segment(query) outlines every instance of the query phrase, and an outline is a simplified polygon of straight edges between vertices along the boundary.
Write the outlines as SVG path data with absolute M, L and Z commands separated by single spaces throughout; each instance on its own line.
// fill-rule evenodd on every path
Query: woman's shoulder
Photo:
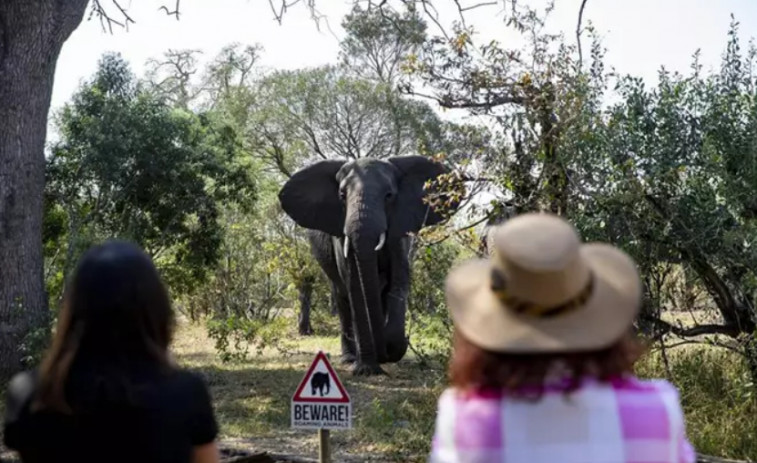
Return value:
M 677 398 L 679 394 L 677 387 L 667 380 L 660 378 L 654 378 L 644 379 L 630 375 L 611 380 L 609 383 L 616 392 L 632 394 L 659 395 L 672 396 Z
M 182 395 L 188 395 L 194 398 L 198 396 L 204 396 L 208 395 L 208 385 L 206 379 L 202 373 L 184 368 L 174 368 L 166 377 L 166 384 L 169 389 L 177 393 L 182 392 Z
M 542 391 L 542 396 L 562 396 L 571 391 L 571 395 L 593 396 L 597 394 L 605 395 L 609 394 L 617 396 L 630 396 L 638 398 L 643 396 L 662 398 L 669 401 L 679 401 L 679 390 L 668 380 L 656 378 L 648 379 L 642 379 L 632 375 L 601 381 L 591 378 L 586 378 L 574 391 L 564 386 L 545 387 Z M 443 390 L 438 399 L 439 405 L 450 405 L 458 402 L 481 401 L 500 401 L 512 398 L 505 390 L 488 388 L 473 388 L 462 390 L 454 387 L 450 387 Z

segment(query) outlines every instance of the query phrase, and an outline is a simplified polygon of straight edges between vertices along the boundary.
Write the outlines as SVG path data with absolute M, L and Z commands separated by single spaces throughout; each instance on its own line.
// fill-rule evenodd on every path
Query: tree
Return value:
M 192 102 L 197 98 L 202 91 L 202 87 L 197 87 L 192 80 L 198 71 L 197 66 L 198 62 L 197 55 L 201 54 L 201 50 L 167 50 L 161 59 L 152 58 L 148 60 L 147 80 L 153 92 L 172 106 L 187 110 Z
M 139 243 L 159 264 L 176 293 L 186 291 L 204 279 L 204 272 L 217 262 L 222 233 L 218 218 L 218 202 L 232 202 L 249 208 L 255 199 L 255 188 L 234 130 L 216 121 L 208 114 L 198 115 L 179 109 L 173 109 L 140 86 L 124 61 L 118 55 L 104 55 L 93 79 L 82 87 L 62 111 L 58 120 L 62 140 L 53 146 L 47 169 L 47 198 L 66 218 L 67 251 L 61 263 L 64 280 L 76 257 L 93 242 L 108 237 L 127 238 Z
M 645 281 L 645 303 L 640 323 L 655 341 L 670 333 L 692 341 L 709 336 L 711 342 L 741 354 L 748 362 L 753 378 L 757 378 L 757 348 L 753 337 L 756 331 L 757 257 L 752 241 L 757 227 L 753 189 L 757 181 L 757 100 L 755 96 L 754 60 L 757 50 L 753 47 L 742 57 L 737 36 L 738 24 L 733 21 L 720 73 L 704 76 L 696 54 L 690 75 L 684 76 L 660 70 L 657 88 L 647 89 L 639 79 L 628 77 L 621 78 L 617 87 L 621 101 L 609 109 L 606 122 L 595 127 L 594 136 L 601 144 L 587 142 L 581 156 L 586 169 L 579 173 L 587 190 L 582 207 L 573 217 L 589 239 L 601 239 L 616 243 L 631 253 L 638 262 Z M 677 325 L 662 320 L 660 316 L 664 309 L 711 312 L 710 320 Z
M 0 115 L 0 260 L 5 263 L 0 268 L 0 379 L 6 378 L 23 366 L 22 362 L 36 346 L 29 344 L 36 338 L 46 339 L 48 313 L 44 286 L 42 246 L 44 171 L 44 147 L 55 66 L 61 47 L 83 18 L 87 0 L 56 1 L 43 0 L 34 3 L 23 0 L 8 0 L 0 3 Z
M 251 124 L 251 134 L 256 137 L 260 157 L 285 175 L 289 175 L 312 155 L 321 159 L 336 158 L 357 159 L 364 157 L 387 157 L 416 152 L 421 141 L 438 137 L 439 120 L 428 105 L 409 100 L 396 100 L 391 92 L 386 91 L 385 85 L 347 76 L 337 67 L 327 66 L 315 69 L 275 72 L 262 80 L 259 92 L 260 108 Z
M 357 3 L 350 14 L 345 16 L 342 25 L 346 32 L 346 37 L 342 42 L 340 56 L 342 64 L 358 77 L 366 79 L 373 79 L 381 83 L 394 86 L 402 76 L 403 64 L 408 57 L 418 52 L 425 40 L 426 25 L 413 8 L 408 10 L 402 15 L 393 10 L 387 11 L 372 8 L 364 9 Z

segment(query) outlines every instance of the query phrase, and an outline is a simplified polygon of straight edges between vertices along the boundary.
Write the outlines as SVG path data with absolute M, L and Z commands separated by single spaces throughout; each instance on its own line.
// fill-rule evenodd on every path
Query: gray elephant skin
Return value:
M 425 226 L 436 224 L 444 219 L 442 214 L 424 202 L 426 182 L 448 172 L 446 167 L 424 156 L 401 156 L 384 159 L 362 158 L 354 161 L 324 160 L 297 171 L 279 191 L 279 200 L 283 210 L 299 225 L 306 228 L 313 254 L 332 284 L 341 330 L 342 363 L 353 364 L 353 375 L 384 374 L 380 363 L 397 362 L 403 358 L 408 348 L 408 340 L 405 330 L 405 319 L 410 283 L 410 233 L 415 233 Z M 453 210 L 459 204 L 451 204 Z
M 326 390 L 325 395 L 329 394 L 330 390 L 330 377 L 328 373 L 321 372 L 317 372 L 312 375 L 310 383 L 312 394 L 315 395 L 317 389 L 322 397 L 324 396 L 324 387 Z

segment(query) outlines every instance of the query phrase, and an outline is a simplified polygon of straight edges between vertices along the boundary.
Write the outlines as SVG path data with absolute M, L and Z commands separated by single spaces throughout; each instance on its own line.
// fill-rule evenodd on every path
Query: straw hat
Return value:
M 582 244 L 574 227 L 566 221 L 552 214 L 530 213 L 512 218 L 495 231 L 493 256 L 488 259 L 478 259 L 464 263 L 451 271 L 446 282 L 446 294 L 453 321 L 462 334 L 474 344 L 491 351 L 517 353 L 537 353 L 597 350 L 608 346 L 619 339 L 631 326 L 640 306 L 641 282 L 634 263 L 628 255 L 613 246 L 598 243 Z

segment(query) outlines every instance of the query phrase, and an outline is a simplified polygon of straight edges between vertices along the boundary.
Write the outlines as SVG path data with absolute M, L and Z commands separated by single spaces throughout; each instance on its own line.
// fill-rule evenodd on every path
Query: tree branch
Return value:
M 447 96 L 443 97 L 439 97 L 418 92 L 411 90 L 406 91 L 412 95 L 433 100 L 443 107 L 449 109 L 455 109 L 492 108 L 496 106 L 500 106 L 506 104 L 516 104 L 520 105 L 525 102 L 525 98 L 520 96 L 510 95 L 500 95 L 491 97 L 486 101 L 477 101 L 455 100 Z
M 159 10 L 163 10 L 165 11 L 167 15 L 171 16 L 172 15 L 176 17 L 177 21 L 179 20 L 180 8 L 180 0 L 176 0 L 175 5 L 173 11 L 169 11 L 169 9 L 164 5 L 159 8 Z
M 578 51 L 579 59 L 578 64 L 579 62 L 579 69 L 582 69 L 582 53 L 581 36 L 582 30 L 581 28 L 583 15 L 586 4 L 588 0 L 582 0 L 581 7 L 580 5 L 579 13 L 576 30 L 577 47 Z
M 116 8 L 122 18 L 120 21 L 111 15 L 103 5 L 102 0 L 93 0 L 90 14 L 88 20 L 95 14 L 99 18 L 104 32 L 108 32 L 113 33 L 113 26 L 114 24 L 128 30 L 129 24 L 135 24 L 136 22 L 129 14 L 126 8 L 120 5 L 119 0 L 111 0 L 111 2 Z M 180 7 L 180 0 L 176 0 L 173 11 L 168 9 L 165 5 L 161 6 L 158 10 L 164 10 L 167 15 L 172 15 L 179 19 Z
M 100 20 L 103 32 L 106 32 L 106 24 L 108 28 L 107 30 L 112 34 L 113 30 L 113 23 L 128 30 L 129 23 L 134 23 L 133 19 L 125 11 L 115 0 L 112 1 L 120 11 L 124 18 L 125 22 L 119 21 L 110 16 L 99 0 L 94 0 L 92 6 L 92 11 L 90 14 L 90 19 L 93 14 L 96 14 Z
M 656 325 L 661 331 L 660 335 L 671 333 L 683 338 L 695 337 L 704 335 L 721 334 L 731 337 L 736 337 L 742 332 L 738 326 L 730 324 L 712 324 L 698 325 L 690 327 L 683 327 L 677 326 L 653 316 L 649 315 L 642 315 L 640 318 Z

